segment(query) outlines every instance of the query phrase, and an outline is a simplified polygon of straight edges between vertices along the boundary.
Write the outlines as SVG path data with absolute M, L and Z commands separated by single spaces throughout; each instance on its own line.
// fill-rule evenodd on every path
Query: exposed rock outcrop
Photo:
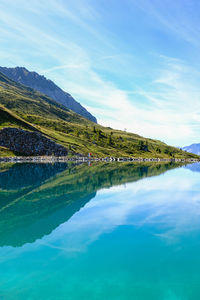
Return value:
M 6 147 L 15 152 L 18 153 L 25 155 L 35 155 L 33 156 L 42 155 L 47 155 L 64 156 L 68 154 L 68 150 L 64 147 L 63 146 L 58 144 L 44 136 L 41 133 L 28 131 L 16 128 L 5 128 L 0 131 L 0 146 L 2 146 Z
M 0 67 L 0 72 L 1 72 L 11 79 L 19 83 L 32 88 L 50 97 L 59 103 L 86 118 L 91 121 L 97 123 L 97 121 L 95 117 L 89 112 L 79 103 L 68 93 L 64 91 L 56 85 L 53 81 L 49 80 L 35 72 L 31 72 L 27 70 L 27 69 L 23 67 L 9 68 L 4 67 Z

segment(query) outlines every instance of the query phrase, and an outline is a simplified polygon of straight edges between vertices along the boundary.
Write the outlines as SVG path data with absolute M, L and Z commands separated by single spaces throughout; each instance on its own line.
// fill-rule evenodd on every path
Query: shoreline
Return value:
M 62 156 L 64 157 L 48 156 L 37 156 L 25 157 L 21 157 L 17 156 L 19 157 L 0 157 L 0 163 L 3 162 L 14 162 L 18 163 L 31 162 L 45 163 L 64 162 L 68 162 L 72 161 L 77 162 L 186 162 L 190 163 L 199 162 L 200 160 L 200 159 L 190 158 L 191 159 L 178 158 L 180 159 L 170 158 L 135 158 L 119 157 L 121 158 L 112 157 L 98 158 L 80 157 L 76 156 L 72 157 Z

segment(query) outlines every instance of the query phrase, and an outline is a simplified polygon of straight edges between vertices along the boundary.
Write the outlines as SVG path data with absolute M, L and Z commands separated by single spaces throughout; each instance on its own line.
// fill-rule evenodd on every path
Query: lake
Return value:
M 200 299 L 200 164 L 184 165 L 169 163 L 121 163 L 77 164 L 73 163 L 35 164 L 9 164 L 0 164 L 0 299 L 25 300 L 94 300 L 173 300 Z

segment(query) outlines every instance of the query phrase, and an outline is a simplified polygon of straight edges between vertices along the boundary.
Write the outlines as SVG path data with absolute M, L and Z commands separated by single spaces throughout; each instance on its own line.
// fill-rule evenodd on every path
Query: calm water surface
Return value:
M 169 164 L 141 164 L 115 163 L 95 165 L 56 164 L 0 164 L 0 299 L 27 300 L 31 299 L 60 300 L 123 300 L 165 300 L 200 299 L 200 165 L 196 164 L 184 166 Z

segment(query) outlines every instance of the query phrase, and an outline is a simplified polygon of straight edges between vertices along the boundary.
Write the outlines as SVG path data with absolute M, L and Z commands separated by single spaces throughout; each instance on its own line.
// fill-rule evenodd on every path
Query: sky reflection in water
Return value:
M 172 170 L 153 177 L 148 177 L 135 181 L 97 190 L 96 194 L 73 214 L 66 222 L 62 222 L 48 234 L 32 242 L 28 242 L 16 247 L 3 245 L 0 249 L 0 295 L 5 299 L 125 299 L 197 299 L 200 295 L 200 282 L 199 278 L 200 260 L 199 256 L 200 246 L 200 184 L 200 172 L 191 172 L 199 170 L 193 165 Z M 56 176 L 57 180 L 63 175 L 63 169 Z M 41 186 L 38 191 L 37 197 L 41 196 Z M 79 191 L 81 185 L 76 183 Z

